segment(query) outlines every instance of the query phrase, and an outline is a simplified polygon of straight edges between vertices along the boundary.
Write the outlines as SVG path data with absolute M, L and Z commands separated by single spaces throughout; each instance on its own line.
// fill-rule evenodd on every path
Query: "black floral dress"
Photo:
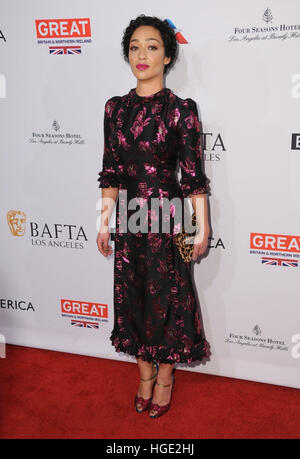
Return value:
M 201 167 L 202 151 L 197 107 L 193 98 L 181 99 L 167 87 L 149 96 L 139 96 L 134 87 L 125 96 L 115 96 L 106 101 L 104 116 L 104 149 L 102 170 L 99 174 L 99 188 L 118 187 L 119 193 L 116 205 L 116 230 L 112 238 L 115 242 L 114 263 L 114 326 L 110 338 L 115 350 L 139 357 L 148 362 L 171 363 L 189 363 L 202 360 L 209 354 L 209 344 L 204 336 L 191 275 L 191 263 L 184 262 L 175 243 L 174 237 L 180 230 L 186 208 L 186 199 L 189 195 L 209 192 L 208 179 Z M 178 162 L 181 173 L 180 183 L 177 178 Z M 172 204 L 165 208 L 165 200 Z

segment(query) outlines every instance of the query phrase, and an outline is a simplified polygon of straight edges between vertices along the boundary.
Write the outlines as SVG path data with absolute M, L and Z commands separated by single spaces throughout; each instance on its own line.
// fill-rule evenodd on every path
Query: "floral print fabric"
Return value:
M 173 237 L 181 228 L 186 207 L 183 200 L 191 194 L 209 193 L 208 179 L 201 167 L 202 153 L 199 121 L 196 103 L 191 99 L 181 99 L 167 87 L 150 96 L 139 96 L 134 88 L 124 96 L 115 96 L 106 101 L 104 115 L 104 150 L 102 166 L 98 179 L 100 188 L 119 187 L 119 195 L 116 205 L 116 232 L 112 238 L 115 242 L 114 263 L 114 326 L 110 339 L 117 352 L 121 351 L 148 361 L 167 363 L 200 361 L 209 354 L 209 346 L 200 323 L 200 312 L 197 308 L 196 295 L 191 276 L 191 263 L 183 262 Z M 137 211 L 127 206 L 131 199 L 139 206 L 139 231 L 133 231 L 130 226 L 130 220 Z M 165 200 L 173 201 L 165 213 Z M 176 170 L 179 163 L 181 178 L 179 183 Z M 157 198 L 154 210 L 150 204 L 152 198 Z M 167 232 L 163 226 L 164 222 L 169 224 Z

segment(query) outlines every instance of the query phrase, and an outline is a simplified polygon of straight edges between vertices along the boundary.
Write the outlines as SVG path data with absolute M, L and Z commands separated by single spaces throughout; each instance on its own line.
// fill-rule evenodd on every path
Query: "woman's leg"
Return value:
M 168 387 L 162 387 L 155 385 L 152 401 L 152 403 L 160 405 L 165 405 L 169 403 L 171 398 L 172 384 Z M 172 372 L 175 364 L 165 364 L 161 363 L 159 366 L 158 378 L 157 376 L 156 380 L 158 383 L 164 385 L 172 383 Z M 155 416 L 157 412 L 156 410 L 151 410 L 149 415 Z
M 139 368 L 140 378 L 144 379 L 148 379 L 152 377 L 156 372 L 156 368 L 154 367 L 153 369 L 153 364 L 154 363 L 145 361 L 140 358 L 136 358 L 137 362 Z M 155 378 L 151 379 L 153 380 L 147 381 L 140 381 L 140 382 L 138 390 L 137 395 L 143 397 L 144 399 L 148 399 L 151 398 L 153 385 L 155 381 Z M 137 409 L 141 411 L 142 407 L 141 404 L 137 404 Z

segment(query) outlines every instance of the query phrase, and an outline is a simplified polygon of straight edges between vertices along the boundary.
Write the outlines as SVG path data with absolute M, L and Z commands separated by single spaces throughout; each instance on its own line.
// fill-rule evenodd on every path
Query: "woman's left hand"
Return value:
M 194 261 L 207 250 L 208 244 L 209 230 L 207 229 L 204 231 L 196 235 L 194 241 L 194 248 L 192 258 Z

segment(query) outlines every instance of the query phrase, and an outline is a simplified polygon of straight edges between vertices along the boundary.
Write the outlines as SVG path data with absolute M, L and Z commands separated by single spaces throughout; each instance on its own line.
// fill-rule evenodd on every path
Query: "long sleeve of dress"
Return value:
M 209 181 L 202 169 L 202 165 L 203 153 L 201 144 L 200 125 L 196 103 L 192 98 L 188 98 L 183 101 L 180 110 L 180 117 L 178 122 L 179 134 L 179 144 L 180 148 L 179 153 L 179 161 L 181 173 L 180 185 L 184 198 L 192 194 L 201 194 L 209 192 Z
M 112 97 L 107 101 L 105 105 L 104 116 L 104 148 L 102 164 L 102 170 L 98 173 L 99 177 L 97 180 L 99 183 L 99 188 L 116 187 L 118 188 L 120 183 L 119 174 L 119 160 L 120 160 L 116 146 L 114 140 L 114 134 L 115 125 L 113 117 L 115 107 L 117 103 L 117 97 Z

